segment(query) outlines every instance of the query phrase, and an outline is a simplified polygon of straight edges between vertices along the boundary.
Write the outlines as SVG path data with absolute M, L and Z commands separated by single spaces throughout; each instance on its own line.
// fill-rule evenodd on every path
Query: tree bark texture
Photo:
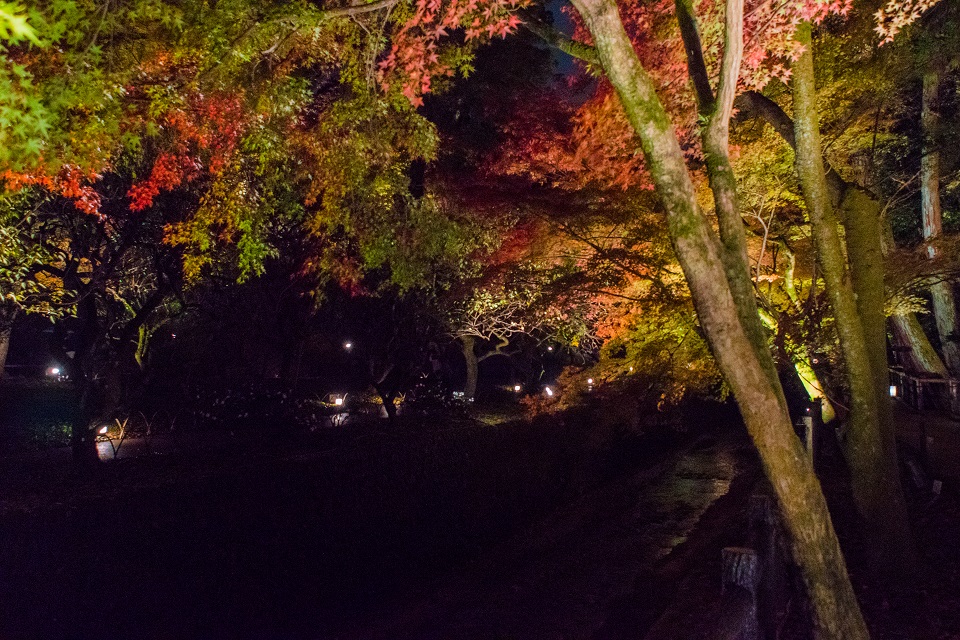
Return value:
M 937 142 L 939 119 L 936 103 L 942 77 L 936 69 L 932 69 L 923 75 L 921 118 L 921 128 L 923 137 L 921 161 L 921 209 L 924 241 L 933 242 L 942 232 L 942 212 L 939 192 L 940 182 L 940 155 Z M 956 305 L 952 281 L 940 279 L 930 285 L 933 312 L 946 366 L 953 375 L 960 375 L 960 344 L 957 340 L 958 331 Z M 934 244 L 928 244 L 928 254 L 931 259 L 937 256 Z
M 911 340 L 903 345 L 913 347 L 913 353 L 908 357 L 918 364 L 924 363 L 914 371 L 946 375 L 946 369 L 930 343 L 929 339 L 920 327 L 915 314 L 910 314 L 891 318 L 895 334 L 909 335 Z M 756 92 L 747 92 L 738 96 L 737 103 L 741 108 L 761 117 L 796 151 L 796 143 L 793 121 L 780 106 L 770 99 Z M 876 196 L 845 181 L 829 165 L 825 165 L 827 182 L 832 201 L 838 204 L 848 198 L 848 191 L 856 189 L 858 205 L 872 208 L 879 212 L 884 209 Z M 888 220 L 881 221 L 881 245 L 885 254 L 894 249 L 893 236 Z
M 699 317 L 715 357 L 738 402 L 746 424 L 779 501 L 810 598 L 818 637 L 850 640 L 868 637 L 820 486 L 792 426 L 779 382 L 771 379 L 744 323 L 748 320 L 742 312 L 727 277 L 723 246 L 697 204 L 694 187 L 671 122 L 657 95 L 652 80 L 639 61 L 625 31 L 614 0 L 573 0 L 594 40 L 604 70 L 618 94 L 631 125 L 640 138 L 646 161 L 665 209 L 674 249 L 687 279 Z
M 902 348 L 904 353 L 902 364 L 909 373 L 925 373 L 945 377 L 949 375 L 945 365 L 929 340 L 915 314 L 895 315 L 890 317 L 894 346 Z
M 706 124 L 702 132 L 703 147 L 710 187 L 713 195 L 723 251 L 722 255 L 728 281 L 735 297 L 742 324 L 753 342 L 764 367 L 773 381 L 777 379 L 776 366 L 766 346 L 766 339 L 760 323 L 756 321 L 758 311 L 755 293 L 749 270 L 749 261 L 744 225 L 740 212 L 736 179 L 729 156 L 729 123 L 732 112 L 743 49 L 743 0 L 728 0 L 725 16 L 725 44 L 717 93 L 714 99 L 702 53 L 702 48 L 692 6 L 689 0 L 677 0 L 676 7 L 681 32 L 688 58 L 688 68 L 696 90 L 699 114 Z
M 870 531 L 873 553 L 883 566 L 899 577 L 909 575 L 913 567 L 914 554 L 908 526 L 904 496 L 900 485 L 892 420 L 888 418 L 889 403 L 880 401 L 876 382 L 878 375 L 858 305 L 852 279 L 859 276 L 848 270 L 840 235 L 840 228 L 831 202 L 822 155 L 814 78 L 811 27 L 807 22 L 798 27 L 797 38 L 806 50 L 793 66 L 792 81 L 796 146 L 796 165 L 829 298 L 833 307 L 851 393 L 851 414 L 844 448 L 850 470 L 855 502 Z M 869 244 L 874 238 L 855 225 L 849 234 L 853 243 Z M 878 232 L 876 254 L 880 253 Z M 867 251 L 861 246 L 858 256 Z

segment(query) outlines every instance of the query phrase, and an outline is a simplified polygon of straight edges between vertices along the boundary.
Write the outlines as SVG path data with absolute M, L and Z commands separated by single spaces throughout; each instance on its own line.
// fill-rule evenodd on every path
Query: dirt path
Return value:
M 754 463 L 741 438 L 726 431 L 717 438 L 703 437 L 652 467 L 617 480 L 586 495 L 459 570 L 418 596 L 391 603 L 373 615 L 365 614 L 334 634 L 340 639 L 399 640 L 521 638 L 525 640 L 604 637 L 617 638 L 620 627 L 636 638 L 638 618 L 654 616 L 666 603 L 662 597 L 636 603 L 637 584 L 650 586 L 650 578 L 665 569 L 675 583 L 661 585 L 665 596 L 672 590 L 691 564 L 699 561 L 686 544 L 682 566 L 673 566 L 667 556 L 685 542 L 712 504 L 727 494 L 735 478 Z

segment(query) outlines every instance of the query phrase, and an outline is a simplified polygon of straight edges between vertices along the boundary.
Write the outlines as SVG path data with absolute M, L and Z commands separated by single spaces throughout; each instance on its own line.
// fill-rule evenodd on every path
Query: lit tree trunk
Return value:
M 821 418 L 824 424 L 832 422 L 836 417 L 835 409 L 828 397 L 824 388 L 815 371 L 810 357 L 806 352 L 803 346 L 794 344 L 789 338 L 785 336 L 783 350 L 785 357 L 789 359 L 798 378 L 811 400 L 817 399 L 821 400 Z M 766 310 L 760 309 L 759 312 L 761 320 L 768 329 L 776 333 L 778 326 L 777 320 Z
M 893 346 L 902 354 L 899 358 L 899 364 L 903 365 L 909 372 L 924 373 L 948 378 L 949 373 L 941 357 L 933 346 L 918 319 L 916 313 L 894 313 L 889 317 Z M 885 217 L 882 224 L 883 235 L 882 237 L 884 254 L 887 256 L 896 248 L 890 219 Z
M 796 164 L 817 248 L 818 258 L 834 312 L 842 350 L 846 364 L 851 396 L 851 413 L 848 432 L 844 446 L 851 477 L 855 502 L 870 531 L 874 555 L 883 561 L 882 567 L 899 576 L 908 575 L 912 571 L 914 558 L 902 488 L 899 481 L 895 440 L 888 401 L 881 401 L 876 382 L 878 362 L 876 356 L 871 357 L 871 345 L 858 308 L 853 279 L 861 277 L 860 285 L 865 286 L 863 272 L 848 271 L 837 220 L 830 200 L 822 155 L 814 78 L 811 30 L 809 22 L 798 26 L 797 38 L 806 50 L 793 66 L 792 78 L 796 148 Z M 854 245 L 867 245 L 875 239 L 852 219 L 847 238 Z M 866 290 L 867 296 L 875 304 L 876 291 Z M 875 328 L 870 320 L 870 338 L 876 341 Z M 852 206 L 848 212 L 854 217 L 860 213 Z M 875 241 L 878 254 L 880 238 L 878 233 Z M 857 255 L 863 254 L 864 246 L 857 248 Z
M 464 390 L 464 398 L 469 401 L 475 397 L 478 378 L 479 361 L 475 351 L 475 338 L 472 336 L 461 336 L 460 339 L 462 351 L 465 360 L 466 368 L 466 380 Z
M 653 82 L 642 66 L 625 31 L 614 0 L 573 0 L 596 44 L 603 69 L 618 94 L 630 122 L 641 142 L 648 166 L 665 209 L 674 249 L 687 279 L 700 321 L 715 357 L 740 406 L 743 417 L 779 501 L 810 598 L 817 637 L 851 640 L 869 637 L 854 594 L 820 486 L 792 426 L 779 382 L 771 377 L 765 363 L 770 354 L 761 354 L 753 338 L 761 329 L 744 325 L 760 322 L 757 316 L 748 317 L 735 294 L 727 270 L 739 262 L 745 270 L 747 264 L 737 257 L 724 258 L 725 249 L 698 205 L 694 187 L 671 122 L 656 93 Z M 727 42 L 739 42 L 742 37 L 742 1 L 730 0 L 727 4 Z M 730 70 L 736 74 L 740 65 L 724 61 L 719 95 L 732 99 Z M 722 103 L 720 114 L 729 115 L 727 103 Z M 737 54 L 739 46 L 725 48 Z
M 714 200 L 723 250 L 722 255 L 728 280 L 744 327 L 753 343 L 764 367 L 771 379 L 777 379 L 776 368 L 766 344 L 766 338 L 757 319 L 756 295 L 750 273 L 745 231 L 740 211 L 736 179 L 729 156 L 729 121 L 733 104 L 733 96 L 718 95 L 715 99 L 710 83 L 691 0 L 676 0 L 675 4 L 682 37 L 684 41 L 689 70 L 696 92 L 701 119 L 706 123 L 702 133 L 703 146 L 709 181 Z M 729 64 L 736 59 L 737 71 L 724 68 L 721 72 L 724 76 L 737 75 L 743 47 L 742 36 L 724 45 L 737 47 L 736 56 L 725 56 L 724 63 Z M 720 91 L 735 92 L 735 83 L 721 83 Z
M 934 240 L 942 233 L 942 216 L 939 192 L 940 174 L 940 155 L 936 141 L 939 124 L 939 115 L 936 109 L 936 102 L 941 79 L 938 71 L 934 68 L 923 75 L 921 125 L 923 139 L 921 161 L 921 205 L 923 236 L 928 243 Z M 960 375 L 960 344 L 957 340 L 957 317 L 952 280 L 939 278 L 930 287 L 933 311 L 946 366 L 953 375 Z M 936 249 L 933 244 L 928 244 L 928 254 L 930 258 L 936 257 Z
M 910 358 L 919 365 L 917 370 L 946 376 L 946 370 L 922 329 L 913 313 L 890 316 L 894 330 L 894 334 L 903 338 L 902 346 L 911 347 Z M 754 92 L 748 92 L 738 97 L 738 104 L 743 108 L 748 109 L 768 122 L 795 151 L 796 147 L 793 121 L 776 103 L 761 94 Z M 870 201 L 864 205 L 878 212 L 883 208 L 876 197 L 852 184 L 845 182 L 832 168 L 827 168 L 827 178 L 832 200 L 838 203 L 846 199 L 850 190 L 855 188 L 858 192 L 858 198 L 865 198 Z M 889 226 L 889 220 L 886 220 L 881 228 L 884 254 L 894 249 L 892 230 Z
M 949 375 L 946 367 L 927 336 L 914 313 L 908 314 L 897 314 L 890 317 L 894 345 L 906 349 L 908 362 L 906 366 L 907 370 L 914 373 L 926 373 L 945 377 Z

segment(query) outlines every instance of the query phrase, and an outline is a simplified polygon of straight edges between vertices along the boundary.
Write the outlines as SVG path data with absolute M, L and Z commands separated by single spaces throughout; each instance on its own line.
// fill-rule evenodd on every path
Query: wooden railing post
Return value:
M 760 565 L 760 580 L 757 593 L 758 618 L 764 638 L 773 638 L 776 632 L 778 608 L 785 599 L 783 567 L 779 557 L 778 532 L 776 524 L 775 509 L 772 498 L 768 495 L 761 493 L 756 493 L 750 496 L 750 513 L 748 543 L 757 552 Z
M 744 608 L 740 636 L 741 640 L 760 640 L 760 627 L 758 618 L 757 595 L 760 582 L 761 567 L 760 558 L 756 551 L 747 548 L 737 547 L 726 547 L 722 551 L 723 592 L 725 596 L 744 594 L 748 604 Z

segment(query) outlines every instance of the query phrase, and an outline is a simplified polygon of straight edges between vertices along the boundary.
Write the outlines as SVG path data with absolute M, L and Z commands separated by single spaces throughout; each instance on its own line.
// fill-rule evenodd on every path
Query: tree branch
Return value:
M 336 8 L 322 9 L 321 12 L 324 17 L 341 17 L 357 15 L 371 12 L 395 6 L 399 0 L 377 0 L 374 2 L 364 4 L 356 1 L 351 2 L 349 6 Z
M 531 16 L 524 16 L 522 25 L 529 31 L 554 48 L 586 63 L 590 67 L 600 69 L 600 60 L 594 47 L 575 40 L 553 27 Z
M 724 50 L 721 63 L 721 71 L 718 86 L 716 110 L 712 126 L 721 126 L 728 132 L 737 87 L 744 48 L 743 41 L 743 22 L 744 0 L 727 0 L 725 11 L 725 27 Z
M 498 336 L 498 342 L 494 349 L 477 358 L 478 363 L 494 356 L 501 355 L 509 356 L 510 354 L 503 350 L 510 344 L 508 337 Z
M 793 121 L 776 102 L 756 91 L 748 91 L 739 95 L 736 101 L 736 106 L 741 109 L 761 118 L 773 127 L 776 132 L 795 150 L 796 144 Z
M 760 117 L 774 128 L 777 133 L 796 151 L 796 141 L 793 121 L 776 102 L 756 91 L 749 91 L 739 95 L 735 103 L 738 107 Z M 824 159 L 828 187 L 834 204 L 841 202 L 846 191 L 851 185 L 842 179 L 840 175 Z
M 714 98 L 703 54 L 702 46 L 690 0 L 676 0 L 675 4 L 677 17 L 686 53 L 688 70 L 694 85 L 700 112 L 712 112 L 714 105 Z

